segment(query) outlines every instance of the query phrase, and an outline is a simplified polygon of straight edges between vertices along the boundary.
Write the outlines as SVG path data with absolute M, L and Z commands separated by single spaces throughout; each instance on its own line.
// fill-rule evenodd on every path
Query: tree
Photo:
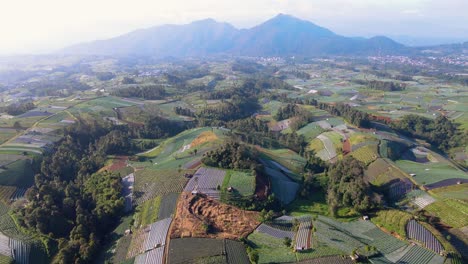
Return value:
M 329 179 L 328 184 L 328 194 L 327 199 L 330 209 L 330 213 L 335 216 L 339 207 L 351 207 L 357 211 L 362 212 L 371 209 L 373 205 L 370 200 L 371 190 L 369 184 L 364 179 L 364 173 L 365 167 L 363 163 L 349 156 L 344 159 L 331 166 L 327 174 Z

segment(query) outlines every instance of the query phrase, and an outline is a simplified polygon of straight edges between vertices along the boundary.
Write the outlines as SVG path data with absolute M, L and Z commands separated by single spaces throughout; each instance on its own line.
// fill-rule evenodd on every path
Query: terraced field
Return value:
M 176 170 L 157 170 L 147 168 L 135 172 L 134 197 L 136 205 L 153 198 L 157 196 L 161 196 L 165 194 L 174 193 L 181 193 L 187 181 L 187 180 L 184 176 L 184 171 L 179 172 Z
M 465 202 L 449 199 L 442 201 L 437 201 L 425 207 L 425 210 L 438 217 L 445 223 L 452 227 L 459 228 L 463 227 L 468 225 L 468 206 Z
M 406 226 L 408 222 L 412 217 L 412 215 L 406 212 L 397 210 L 382 210 L 378 211 L 376 215 L 371 217 L 371 221 L 377 225 L 383 227 L 388 231 L 397 233 L 400 237 L 405 238 L 406 236 Z
M 351 156 L 360 161 L 361 161 L 366 164 L 370 164 L 378 158 L 379 158 L 378 149 L 378 145 L 376 144 L 372 144 L 370 145 L 365 146 L 358 148 L 358 149 L 351 152 Z

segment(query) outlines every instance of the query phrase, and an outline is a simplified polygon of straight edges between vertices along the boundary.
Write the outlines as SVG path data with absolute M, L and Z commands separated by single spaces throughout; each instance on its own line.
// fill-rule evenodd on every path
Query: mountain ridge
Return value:
M 300 19 L 290 15 L 278 14 L 278 15 L 260 24 L 248 29 L 238 29 L 228 23 L 216 21 L 210 18 L 195 21 L 184 25 L 167 24 L 133 31 L 113 38 L 78 44 L 63 49 L 58 53 L 89 55 L 137 55 L 157 57 L 182 57 L 187 56 L 198 57 L 222 54 L 244 56 L 308 56 L 343 55 L 400 54 L 409 52 L 411 49 L 387 37 L 379 36 L 368 38 L 352 38 L 339 35 L 328 29 L 315 24 L 309 21 Z

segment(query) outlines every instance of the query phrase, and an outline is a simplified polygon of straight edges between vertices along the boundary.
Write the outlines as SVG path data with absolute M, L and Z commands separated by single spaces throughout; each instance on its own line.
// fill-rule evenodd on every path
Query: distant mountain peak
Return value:
M 319 26 L 309 21 L 298 18 L 288 14 L 280 13 L 274 17 L 252 28 L 240 30 L 227 23 L 215 21 L 211 18 L 199 20 L 183 25 L 169 25 L 159 26 L 148 29 L 141 29 L 111 39 L 76 45 L 63 50 L 63 53 L 72 54 L 115 55 L 121 56 L 130 55 L 139 55 L 159 57 L 209 56 L 223 54 L 257 56 L 295 56 L 350 55 L 385 54 L 393 54 L 407 51 L 406 47 L 386 37 L 379 36 L 370 39 L 360 38 L 350 38 L 338 35 L 327 29 Z

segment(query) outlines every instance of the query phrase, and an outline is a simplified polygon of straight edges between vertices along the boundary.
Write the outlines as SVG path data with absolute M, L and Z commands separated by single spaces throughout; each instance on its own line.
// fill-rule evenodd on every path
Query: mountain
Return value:
M 334 55 L 400 54 L 407 52 L 411 49 L 386 37 L 376 37 L 368 39 L 362 38 L 351 38 L 338 35 L 327 29 L 308 21 L 302 20 L 289 15 L 279 14 L 273 18 L 253 28 L 240 30 L 227 23 L 220 23 L 210 19 L 201 20 L 184 25 L 166 25 L 145 29 L 138 30 L 114 38 L 76 45 L 64 49 L 59 53 L 74 54 L 101 55 L 135 55 L 159 57 L 173 56 L 178 57 L 191 56 L 196 57 L 222 54 L 256 56 L 309 56 Z

